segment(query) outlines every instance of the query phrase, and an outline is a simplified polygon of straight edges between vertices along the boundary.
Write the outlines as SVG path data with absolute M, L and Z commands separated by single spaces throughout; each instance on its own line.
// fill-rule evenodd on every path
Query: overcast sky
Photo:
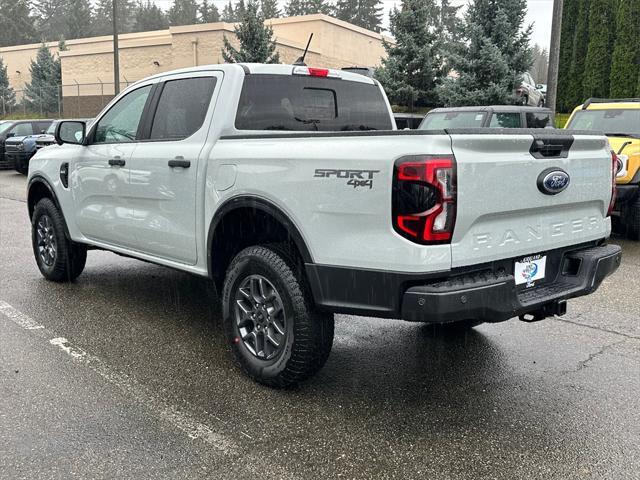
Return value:
M 550 41 L 553 0 L 527 0 L 528 6 L 527 18 L 526 20 L 528 24 L 533 24 L 532 44 L 536 43 L 544 48 L 548 49 Z M 382 0 L 385 15 L 384 20 L 384 25 L 388 26 L 388 12 L 392 9 L 394 5 L 400 5 L 400 0 Z M 165 10 L 169 9 L 174 0 L 152 0 L 158 5 Z M 213 0 L 217 7 L 221 12 L 228 0 Z M 452 0 L 451 4 L 463 6 L 467 4 L 469 0 Z M 280 5 L 283 6 L 287 1 L 279 0 Z M 231 0 L 235 3 L 236 0 Z

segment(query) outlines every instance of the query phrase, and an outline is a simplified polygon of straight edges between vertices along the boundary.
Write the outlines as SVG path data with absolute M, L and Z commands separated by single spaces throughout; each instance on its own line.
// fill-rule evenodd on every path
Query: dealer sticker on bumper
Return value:
M 546 256 L 537 255 L 535 256 L 526 257 L 515 263 L 515 268 L 514 273 L 516 285 L 526 284 L 528 286 L 533 286 L 536 281 L 544 279 L 545 275 L 546 260 Z

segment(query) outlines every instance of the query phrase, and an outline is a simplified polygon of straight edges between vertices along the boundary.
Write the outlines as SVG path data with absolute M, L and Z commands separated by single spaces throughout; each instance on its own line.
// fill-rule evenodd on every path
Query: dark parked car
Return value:
M 532 107 L 505 105 L 497 105 L 495 106 L 484 106 L 437 108 L 428 112 L 419 128 L 425 130 L 452 128 L 478 128 L 482 127 L 499 128 L 554 128 L 554 118 L 553 113 L 550 109 L 542 107 Z
M 44 133 L 53 121 L 51 120 L 14 120 L 0 124 L 0 168 L 14 168 L 14 162 L 12 158 L 10 160 L 5 154 L 5 143 L 8 138 L 21 137 L 25 137 L 39 133 Z

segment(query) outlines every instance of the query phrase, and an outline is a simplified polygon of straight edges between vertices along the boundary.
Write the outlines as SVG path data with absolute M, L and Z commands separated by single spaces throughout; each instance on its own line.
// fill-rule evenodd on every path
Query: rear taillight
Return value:
M 393 225 L 396 232 L 405 238 L 420 244 L 435 244 L 450 243 L 455 223 L 456 208 L 455 161 L 454 156 L 411 156 L 399 159 L 395 164 L 392 207 Z
M 614 208 L 616 197 L 616 180 L 619 164 L 618 159 L 616 153 L 612 149 L 611 153 L 612 161 L 612 181 L 611 198 L 607 214 L 607 216 L 611 216 Z

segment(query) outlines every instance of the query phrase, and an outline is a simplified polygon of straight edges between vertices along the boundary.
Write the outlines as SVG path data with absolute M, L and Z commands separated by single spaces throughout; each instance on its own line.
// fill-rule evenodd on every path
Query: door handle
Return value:
M 192 163 L 188 160 L 184 160 L 184 157 L 180 156 L 176 156 L 173 160 L 168 161 L 168 166 L 171 167 L 176 167 L 189 168 L 191 164 Z
M 125 160 L 124 160 L 119 157 L 115 157 L 113 158 L 108 160 L 109 165 L 112 166 L 125 166 L 126 163 Z

